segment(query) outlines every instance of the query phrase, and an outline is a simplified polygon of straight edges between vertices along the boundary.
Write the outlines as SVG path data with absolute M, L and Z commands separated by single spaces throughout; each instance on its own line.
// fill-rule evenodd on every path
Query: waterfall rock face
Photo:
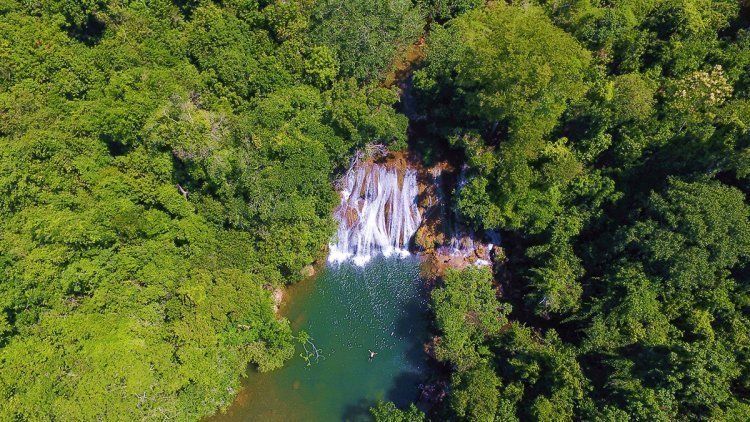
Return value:
M 339 223 L 337 237 L 330 245 L 329 262 L 341 262 L 351 259 L 356 265 L 364 265 L 375 255 L 391 256 L 395 253 L 401 256 L 409 256 L 408 245 L 421 222 L 421 217 L 417 204 L 417 198 L 419 191 L 416 171 L 410 168 L 402 169 L 371 163 L 365 163 L 352 167 L 344 177 L 341 193 L 341 204 L 336 210 L 334 216 Z
M 428 177 L 421 179 L 427 181 L 421 190 L 420 203 L 425 220 L 417 232 L 415 239 L 416 246 L 420 248 L 424 257 L 424 273 L 427 279 L 434 280 L 442 276 L 447 268 L 463 268 L 470 265 L 477 266 L 492 266 L 496 252 L 495 247 L 500 245 L 500 237 L 498 232 L 492 230 L 476 231 L 464 221 L 455 208 L 451 206 L 468 182 L 469 168 L 465 165 L 459 169 L 447 162 L 439 162 L 427 170 Z
M 474 257 L 479 258 L 474 261 L 474 265 L 481 266 L 491 265 L 490 259 L 489 255 L 495 244 L 499 243 L 499 235 L 491 231 L 484 232 L 485 236 L 495 243 L 483 243 L 481 234 L 478 236 L 476 232 L 468 226 L 461 223 L 459 215 L 453 210 L 447 210 L 443 213 L 450 213 L 451 215 L 445 219 L 451 223 L 447 231 L 449 240 L 445 246 L 439 248 L 439 253 L 446 255 L 465 258 Z M 459 191 L 467 184 L 467 176 L 468 166 L 465 165 L 461 168 L 456 185 L 456 190 Z M 449 201 L 445 197 L 441 202 L 446 203 Z

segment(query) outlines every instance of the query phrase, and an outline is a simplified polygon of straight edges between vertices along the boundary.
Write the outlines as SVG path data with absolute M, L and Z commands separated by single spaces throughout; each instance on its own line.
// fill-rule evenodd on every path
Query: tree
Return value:
M 289 322 L 276 316 L 271 291 L 300 278 L 300 270 L 319 258 L 335 227 L 330 214 L 338 199 L 331 182 L 335 170 L 346 164 L 352 151 L 373 140 L 391 144 L 405 141 L 406 119 L 390 107 L 398 98 L 393 91 L 340 78 L 335 46 L 319 45 L 308 32 L 312 2 L 192 1 L 107 2 L 46 0 L 39 2 L 0 2 L 0 195 L 0 403 L 0 420 L 87 420 L 200 419 L 230 405 L 248 368 L 270 372 L 295 355 Z
M 370 412 L 376 422 L 423 422 L 425 419 L 425 414 L 422 412 L 412 403 L 407 410 L 398 409 L 393 402 L 378 401 L 374 407 L 370 408 Z
M 410 0 L 321 0 L 316 3 L 312 13 L 311 38 L 315 43 L 327 46 L 336 52 L 341 65 L 341 72 L 348 77 L 353 77 L 359 81 L 372 81 L 390 65 L 396 53 L 418 40 L 422 32 L 423 22 L 419 8 L 413 6 Z
M 543 229 L 558 206 L 560 190 L 581 172 L 581 167 L 563 139 L 549 141 L 545 139 L 557 124 L 568 103 L 581 97 L 586 89 L 585 76 L 590 56 L 572 37 L 553 25 L 539 8 L 506 6 L 494 4 L 465 14 L 433 32 L 429 40 L 427 66 L 415 73 L 415 85 L 420 89 L 420 96 L 440 135 L 449 137 L 452 143 L 465 151 L 469 162 L 481 162 L 470 175 L 466 188 L 459 192 L 458 209 L 476 225 L 488 228 L 518 228 L 528 223 L 534 232 Z M 471 131 L 479 133 L 480 137 L 466 135 Z
M 451 407 L 460 420 L 473 421 L 483 421 L 494 420 L 498 403 L 498 392 L 501 382 L 492 369 L 485 365 L 481 365 L 476 368 L 455 374 L 452 383 L 455 389 L 454 393 L 450 396 Z
M 486 269 L 469 267 L 462 270 L 449 269 L 444 276 L 444 287 L 435 290 L 432 294 L 432 306 L 435 312 L 437 328 L 444 334 L 436 351 L 438 359 L 451 362 L 461 370 L 473 367 L 488 358 L 490 352 L 483 345 L 484 340 L 497 335 L 505 320 L 510 308 L 499 303 L 491 283 L 491 275 Z
M 612 2 L 558 1 L 491 3 L 447 21 L 430 33 L 425 64 L 414 74 L 420 125 L 434 145 L 449 145 L 468 176 L 452 196 L 457 212 L 477 229 L 504 229 L 505 259 L 495 270 L 503 295 L 499 300 L 514 306 L 506 324 L 493 335 L 479 335 L 461 319 L 465 308 L 484 309 L 480 304 L 444 299 L 433 304 L 442 335 L 436 349 L 442 361 L 457 355 L 472 365 L 453 365 L 451 409 L 453 417 L 487 420 L 735 420 L 746 411 L 750 381 L 748 326 L 748 175 L 747 38 L 745 17 L 736 1 L 627 1 Z M 472 400 L 481 396 L 485 407 Z

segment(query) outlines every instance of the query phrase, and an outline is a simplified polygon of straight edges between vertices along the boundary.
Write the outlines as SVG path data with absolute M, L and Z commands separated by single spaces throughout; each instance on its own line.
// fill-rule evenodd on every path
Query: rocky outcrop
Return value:
M 277 314 L 279 310 L 283 301 L 284 295 L 284 290 L 281 288 L 275 288 L 272 292 L 272 296 L 274 303 L 274 312 Z
M 429 284 L 440 278 L 448 268 L 463 268 L 470 265 L 492 265 L 493 250 L 499 249 L 497 236 L 489 236 L 485 233 L 476 233 L 461 222 L 452 207 L 453 196 L 465 179 L 465 169 L 459 170 L 447 162 L 441 162 L 431 167 L 420 169 L 419 205 L 423 220 L 414 237 L 414 248 L 423 258 L 423 276 Z

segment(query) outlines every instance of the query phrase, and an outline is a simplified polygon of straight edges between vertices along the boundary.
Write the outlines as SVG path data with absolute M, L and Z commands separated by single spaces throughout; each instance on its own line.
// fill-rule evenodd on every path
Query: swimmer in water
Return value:
M 372 361 L 373 359 L 377 354 L 378 353 L 374 352 L 373 351 L 368 349 L 369 353 L 369 360 Z

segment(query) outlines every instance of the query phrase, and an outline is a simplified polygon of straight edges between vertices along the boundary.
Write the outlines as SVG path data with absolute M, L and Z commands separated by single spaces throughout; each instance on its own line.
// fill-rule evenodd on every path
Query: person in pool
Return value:
M 378 353 L 374 352 L 373 351 L 368 349 L 369 353 L 369 360 L 372 361 L 373 359 L 377 354 Z

